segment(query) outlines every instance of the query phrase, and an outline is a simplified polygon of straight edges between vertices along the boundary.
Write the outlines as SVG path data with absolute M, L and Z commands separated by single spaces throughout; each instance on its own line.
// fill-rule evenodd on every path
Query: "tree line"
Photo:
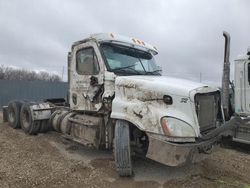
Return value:
M 18 69 L 2 65 L 0 65 L 0 80 L 23 80 L 32 81 L 36 80 L 43 81 L 54 82 L 61 81 L 61 79 L 58 75 L 49 73 L 44 71 L 37 72 L 23 69 Z

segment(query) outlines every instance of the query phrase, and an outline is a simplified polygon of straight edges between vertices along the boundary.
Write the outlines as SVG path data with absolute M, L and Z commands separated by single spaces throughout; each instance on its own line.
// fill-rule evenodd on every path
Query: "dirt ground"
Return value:
M 238 150 L 221 148 L 209 155 L 207 159 L 199 163 L 176 168 L 165 166 L 150 160 L 139 158 L 135 160 L 134 167 L 135 175 L 131 178 L 120 178 L 115 171 L 114 159 L 111 152 L 103 151 L 99 151 L 81 146 L 73 142 L 65 140 L 58 133 L 50 132 L 33 136 L 26 135 L 20 129 L 16 130 L 9 127 L 7 123 L 2 123 L 2 113 L 0 113 L 0 187 L 66 187 L 88 187 L 92 188 L 103 187 L 125 188 L 136 187 L 150 188 L 159 187 L 169 187 L 173 188 L 186 187 L 235 187 L 250 188 L 250 154 L 249 150 Z

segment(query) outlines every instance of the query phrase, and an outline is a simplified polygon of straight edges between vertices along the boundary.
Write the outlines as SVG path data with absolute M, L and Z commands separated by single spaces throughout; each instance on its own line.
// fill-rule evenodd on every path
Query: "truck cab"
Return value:
M 203 153 L 210 149 L 216 143 L 218 134 L 211 134 L 220 126 L 223 121 L 220 97 L 220 91 L 216 88 L 203 84 L 175 78 L 167 77 L 161 75 L 161 69 L 156 63 L 154 56 L 158 54 L 157 49 L 144 41 L 111 33 L 101 34 L 93 35 L 86 39 L 74 43 L 68 57 L 69 61 L 69 100 L 70 108 L 76 111 L 88 114 L 92 116 L 105 116 L 107 127 L 109 123 L 113 128 L 105 133 L 106 139 L 110 138 L 109 145 L 117 150 L 115 154 L 117 169 L 124 175 L 132 173 L 129 171 L 131 164 L 131 160 L 127 158 L 127 163 L 120 161 L 126 159 L 123 155 L 129 155 L 132 153 L 131 148 L 126 148 L 126 151 L 118 148 L 127 146 L 137 142 L 144 147 L 144 152 L 147 157 L 170 166 L 176 166 L 184 164 L 192 159 L 194 152 Z M 130 139 L 130 144 L 126 143 Z
M 75 42 L 72 47 L 72 51 L 70 52 L 69 75 L 69 102 L 72 109 L 90 111 L 99 111 L 102 105 L 103 99 L 107 99 L 114 97 L 115 89 L 114 81 L 117 76 L 148 75 L 160 75 L 161 69 L 155 64 L 154 55 L 158 53 L 155 47 L 137 39 L 131 39 L 123 36 L 119 36 L 111 33 L 112 34 L 99 34 L 90 36 L 88 39 L 81 41 Z
M 250 47 L 249 47 L 246 54 L 244 55 L 239 55 L 237 59 L 235 61 L 235 106 L 235 112 L 242 115 L 250 115 Z
M 232 107 L 233 107 L 232 111 L 233 111 L 244 119 L 245 123 L 240 125 L 236 130 L 234 133 L 233 137 L 233 141 L 242 143 L 246 144 L 250 144 L 250 124 L 249 120 L 250 114 L 250 47 L 248 47 L 247 52 L 246 54 L 239 55 L 236 59 L 235 61 L 234 88 L 233 96 L 231 97 L 232 101 Z

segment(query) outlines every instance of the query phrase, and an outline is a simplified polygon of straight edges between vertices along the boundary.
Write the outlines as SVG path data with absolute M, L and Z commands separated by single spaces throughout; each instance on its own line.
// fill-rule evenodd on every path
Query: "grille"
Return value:
M 220 106 L 219 103 L 219 93 L 217 92 L 212 92 L 214 93 L 198 94 L 195 95 L 195 99 L 196 111 L 201 132 L 205 132 L 211 129 L 216 127 L 216 122 L 218 114 L 218 110 Z

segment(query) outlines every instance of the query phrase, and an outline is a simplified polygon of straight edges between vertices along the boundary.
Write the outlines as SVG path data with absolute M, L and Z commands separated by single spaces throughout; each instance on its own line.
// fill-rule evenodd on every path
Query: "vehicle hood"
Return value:
M 140 95 L 146 94 L 147 96 L 150 92 L 150 95 L 151 99 L 158 98 L 158 97 L 162 98 L 162 95 L 167 94 L 172 95 L 176 95 L 186 97 L 191 97 L 195 95 L 193 94 L 208 92 L 217 91 L 217 88 L 209 86 L 205 84 L 177 78 L 165 76 L 118 76 L 116 79 L 115 84 L 118 89 L 121 88 L 134 89 L 129 91 L 126 95 L 135 95 L 137 94 L 132 91 L 136 92 L 141 91 L 145 93 L 140 93 Z M 146 96 L 140 96 L 143 97 L 148 97 Z

